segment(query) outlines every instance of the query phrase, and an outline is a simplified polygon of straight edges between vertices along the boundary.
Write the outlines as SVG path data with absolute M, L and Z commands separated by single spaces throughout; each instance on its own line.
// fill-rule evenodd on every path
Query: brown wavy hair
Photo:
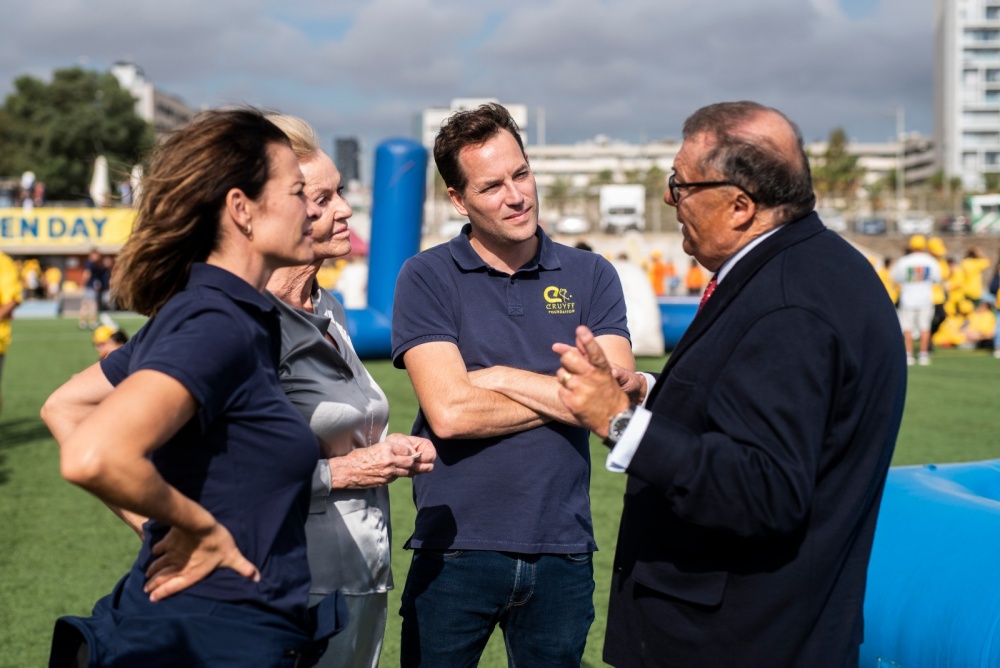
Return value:
M 151 152 L 142 180 L 133 231 L 118 257 L 112 282 L 118 300 L 125 308 L 153 317 L 167 301 L 185 286 L 193 263 L 206 260 L 219 243 L 221 214 L 229 190 L 238 189 L 253 201 L 259 198 L 269 177 L 268 147 L 273 144 L 290 145 L 287 136 L 258 109 L 245 108 L 202 111 L 187 125 L 177 130 Z
M 508 131 L 517 142 L 523 156 L 527 159 L 518 126 L 506 108 L 496 103 L 486 103 L 474 109 L 458 111 L 448 118 L 436 137 L 433 152 L 436 165 L 446 186 L 453 188 L 460 193 L 464 193 L 468 178 L 463 171 L 459 162 L 459 154 L 464 147 L 482 145 L 504 130 Z

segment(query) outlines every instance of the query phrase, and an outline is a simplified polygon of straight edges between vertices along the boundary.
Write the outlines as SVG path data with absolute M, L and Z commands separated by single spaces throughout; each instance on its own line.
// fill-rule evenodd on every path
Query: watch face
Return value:
M 614 416 L 611 420 L 607 440 L 613 443 L 617 442 L 627 427 L 634 411 L 628 410 Z

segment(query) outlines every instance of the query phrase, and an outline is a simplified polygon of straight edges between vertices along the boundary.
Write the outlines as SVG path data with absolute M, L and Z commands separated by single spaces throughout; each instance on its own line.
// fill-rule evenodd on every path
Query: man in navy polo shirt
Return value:
M 490 104 L 453 115 L 437 136 L 433 155 L 455 209 L 470 221 L 456 238 L 407 260 L 397 281 L 392 338 L 394 365 L 407 369 L 421 406 L 412 433 L 432 439 L 439 455 L 433 472 L 414 480 L 417 521 L 406 548 L 415 550 L 402 599 L 402 666 L 474 666 L 497 623 L 503 631 L 512 666 L 579 666 L 594 611 L 592 553 L 595 549 L 589 503 L 589 436 L 559 400 L 558 359 L 551 350 L 552 341 L 574 342 L 577 325 L 590 326 L 609 359 L 621 368 L 634 369 L 621 284 L 611 264 L 598 255 L 552 242 L 538 226 L 537 191 L 516 124 L 502 105 Z

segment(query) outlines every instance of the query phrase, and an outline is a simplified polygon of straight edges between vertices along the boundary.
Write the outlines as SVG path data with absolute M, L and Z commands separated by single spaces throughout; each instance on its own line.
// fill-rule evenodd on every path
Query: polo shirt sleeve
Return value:
M 616 270 L 605 258 L 598 256 L 594 274 L 595 278 L 593 297 L 587 316 L 586 324 L 595 336 L 606 335 L 618 335 L 630 340 L 630 336 L 627 326 L 627 318 L 625 301 L 622 286 Z
M 108 380 L 115 387 L 124 380 L 129 374 L 129 366 L 133 351 L 137 341 L 143 338 L 144 330 L 140 330 L 126 342 L 126 344 L 113 351 L 100 362 L 101 369 Z
M 198 404 L 198 418 L 203 431 L 216 420 L 238 396 L 242 386 L 253 370 L 266 360 L 256 359 L 255 351 L 267 350 L 267 346 L 256 345 L 246 319 L 228 309 L 215 307 L 202 303 L 169 314 L 162 311 L 157 317 L 167 321 L 160 323 L 155 336 L 147 336 L 141 352 L 132 366 L 132 371 L 149 369 L 161 372 L 180 382 L 191 394 Z
M 451 303 L 461 296 L 453 294 L 452 285 L 439 278 L 443 271 L 437 272 L 418 255 L 406 262 L 402 268 L 396 284 L 392 322 L 392 359 L 394 367 L 404 369 L 403 354 L 419 344 L 436 341 L 458 342 L 457 326 Z

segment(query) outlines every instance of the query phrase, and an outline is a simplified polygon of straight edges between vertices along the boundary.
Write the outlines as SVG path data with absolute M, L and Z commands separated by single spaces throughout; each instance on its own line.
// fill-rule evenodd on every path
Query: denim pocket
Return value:
M 561 555 L 564 559 L 572 563 L 584 564 L 591 563 L 593 556 L 593 554 L 589 552 L 573 554 L 567 554 Z

